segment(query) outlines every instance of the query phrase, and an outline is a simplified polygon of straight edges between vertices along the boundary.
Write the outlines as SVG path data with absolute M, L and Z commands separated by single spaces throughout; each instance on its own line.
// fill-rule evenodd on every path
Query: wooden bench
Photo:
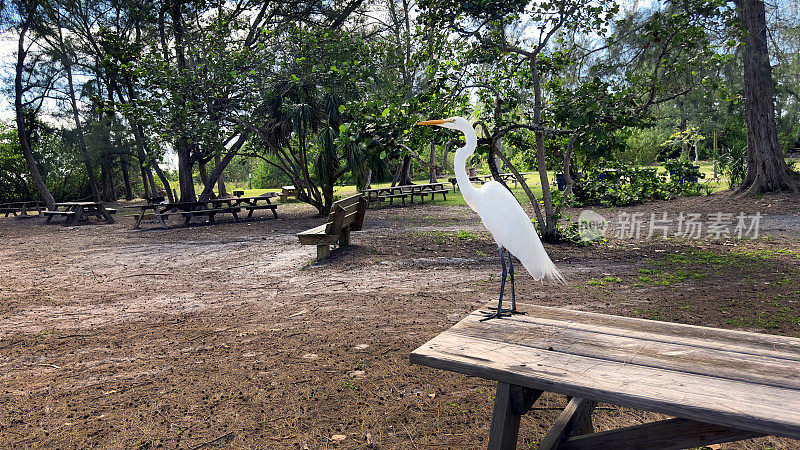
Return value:
M 197 209 L 185 210 L 177 209 L 154 213 L 154 216 L 158 219 L 162 219 L 167 218 L 171 215 L 178 215 L 183 216 L 185 225 L 188 224 L 191 218 L 197 216 L 208 216 L 208 224 L 214 224 L 216 214 L 221 213 L 228 213 L 232 214 L 236 222 L 240 221 L 238 216 L 239 208 L 237 207 L 232 208 L 228 207 L 220 208 Z
M 545 390 L 572 397 L 567 406 L 540 444 L 539 449 L 657 449 L 694 447 L 770 435 L 800 439 L 800 339 L 794 338 L 637 319 L 522 304 L 519 309 L 527 314 L 480 322 L 486 316 L 477 311 L 411 353 L 410 362 L 498 381 L 489 441 L 489 449 L 515 449 L 520 417 Z M 592 432 L 591 413 L 597 401 L 670 415 L 677 418 L 597 433 Z
M 317 245 L 317 260 L 321 260 L 330 256 L 330 246 L 337 244 L 341 247 L 350 245 L 350 231 L 361 231 L 367 204 L 366 200 L 362 195 L 358 194 L 333 203 L 327 222 L 324 224 L 297 234 L 301 245 Z
M 42 211 L 41 213 L 46 216 L 46 222 L 50 222 L 53 217 L 55 216 L 59 216 L 70 217 L 75 215 L 77 213 L 74 211 L 66 211 L 52 210 L 48 210 L 46 211 Z

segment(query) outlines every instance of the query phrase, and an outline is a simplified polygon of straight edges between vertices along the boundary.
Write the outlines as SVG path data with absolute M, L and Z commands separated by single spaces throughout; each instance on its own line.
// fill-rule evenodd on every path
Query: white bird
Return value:
M 530 219 L 512 193 L 497 181 L 491 180 L 479 188 L 474 187 L 467 176 L 465 165 L 468 158 L 474 153 L 477 143 L 477 138 L 474 128 L 466 119 L 459 117 L 452 117 L 447 119 L 431 120 L 417 123 L 417 125 L 433 125 L 460 131 L 465 135 L 466 141 L 465 145 L 456 151 L 454 159 L 454 169 L 457 181 L 465 202 L 479 215 L 484 225 L 490 232 L 497 243 L 501 258 L 502 276 L 499 301 L 496 311 L 483 320 L 502 317 L 504 313 L 519 313 L 516 309 L 514 286 L 514 273 L 511 255 L 516 256 L 534 279 L 539 280 L 547 279 L 560 282 L 564 281 L 562 276 L 547 254 Z M 510 310 L 502 310 L 502 302 L 507 274 L 509 274 L 512 288 L 512 306 Z M 508 253 L 510 269 L 507 273 L 504 253 Z

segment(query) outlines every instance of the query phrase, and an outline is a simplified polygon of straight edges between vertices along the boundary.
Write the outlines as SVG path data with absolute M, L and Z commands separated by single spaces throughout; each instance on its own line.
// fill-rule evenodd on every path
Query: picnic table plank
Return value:
M 693 338 L 685 338 L 678 335 L 653 333 L 644 337 L 642 332 L 629 335 L 618 335 L 619 330 L 606 327 L 592 327 L 583 330 L 580 325 L 571 325 L 560 322 L 532 317 L 519 316 L 503 322 L 491 321 L 470 328 L 471 323 L 461 324 L 452 331 L 486 339 L 502 335 L 504 340 L 528 347 L 594 358 L 598 358 L 665 369 L 673 369 L 687 372 L 796 389 L 800 389 L 800 351 L 794 353 L 765 349 L 761 346 L 753 347 L 727 345 L 727 339 L 714 342 Z M 672 329 L 680 333 L 680 326 Z M 796 364 L 787 365 L 790 360 Z
M 794 378 L 800 365 L 797 351 L 798 339 L 625 318 L 526 305 L 520 308 L 529 315 L 482 322 L 484 315 L 477 311 L 411 353 L 411 362 L 515 385 L 676 416 L 681 418 L 764 434 L 800 438 L 800 391 Z M 724 364 L 734 375 L 716 372 L 701 364 L 689 370 L 692 359 L 683 360 L 684 354 L 679 352 L 658 356 L 672 358 L 675 366 L 657 365 L 629 350 L 628 360 L 608 355 L 600 348 L 576 351 L 581 346 L 568 344 L 576 327 L 596 324 L 602 319 L 617 324 L 618 330 L 605 336 L 623 336 L 629 331 L 644 334 L 648 323 L 656 330 L 672 330 L 641 337 L 642 345 L 657 348 L 681 345 L 690 350 L 709 351 L 721 362 L 726 350 L 732 362 Z M 559 327 L 543 328 L 535 320 L 540 314 L 552 317 L 561 317 L 567 345 L 559 345 Z M 523 338 L 513 327 L 524 322 L 530 323 L 531 332 L 540 338 L 549 334 L 550 345 L 534 345 L 535 337 Z M 782 368 L 770 377 L 762 370 L 754 370 L 753 366 L 735 367 L 742 358 L 755 362 L 759 359 L 770 367 Z M 760 353 L 774 343 L 773 353 Z M 727 342 L 736 345 L 737 349 L 725 350 Z M 721 340 L 719 345 L 710 344 L 709 339 Z M 510 326 L 511 334 L 503 332 L 504 326 Z M 767 385 L 760 381 L 769 377 Z

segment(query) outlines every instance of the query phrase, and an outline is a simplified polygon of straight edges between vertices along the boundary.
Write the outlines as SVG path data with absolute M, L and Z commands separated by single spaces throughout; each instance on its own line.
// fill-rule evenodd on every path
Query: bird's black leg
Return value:
M 512 296 L 512 305 L 510 313 L 515 314 L 517 313 L 515 297 L 515 291 L 514 274 L 513 261 L 512 256 L 509 251 L 505 250 L 509 258 L 509 272 L 511 284 Z
M 505 249 L 503 247 L 499 247 L 500 257 L 502 269 L 500 294 L 499 298 L 498 305 L 494 313 L 490 313 L 484 318 L 480 321 L 490 320 L 489 319 L 502 317 L 502 313 L 504 312 L 502 308 L 502 302 L 504 291 L 505 283 L 507 275 L 507 271 L 505 261 L 504 253 Z
M 507 311 L 511 314 L 527 314 L 524 312 L 516 310 L 515 291 L 514 270 L 513 263 L 513 259 L 511 253 L 506 249 L 509 259 L 509 273 L 511 285 L 512 295 L 512 306 L 510 310 Z

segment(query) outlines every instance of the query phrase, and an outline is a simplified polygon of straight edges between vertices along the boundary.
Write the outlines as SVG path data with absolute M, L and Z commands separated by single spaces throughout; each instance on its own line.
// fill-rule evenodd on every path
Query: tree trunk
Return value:
M 143 164 L 141 160 L 139 166 L 142 180 L 143 188 L 143 199 L 149 199 L 155 196 L 155 185 L 150 185 L 153 187 L 151 188 L 147 185 L 149 185 L 148 179 L 148 175 L 152 176 L 152 174 L 149 174 L 146 168 Z M 151 194 L 151 189 L 153 190 Z
M 176 114 L 176 118 L 173 124 L 176 130 L 175 146 L 178 157 L 180 200 L 184 202 L 191 202 L 196 200 L 193 178 L 193 166 L 192 153 L 193 147 L 188 141 L 186 134 L 185 124 L 180 122 L 180 114 Z M 172 21 L 173 34 L 175 41 L 176 66 L 178 77 L 184 77 L 186 66 L 184 48 L 182 12 L 182 0 L 172 0 L 170 13 Z M 183 93 L 175 91 L 172 99 L 177 103 L 176 108 L 183 114 L 186 110 L 186 99 Z
M 765 8 L 763 0 L 739 0 L 738 5 L 739 16 L 745 30 L 744 41 L 744 75 L 745 115 L 747 127 L 747 176 L 736 192 L 754 194 L 785 190 L 795 192 L 800 191 L 800 175 L 790 170 L 786 165 L 779 142 L 775 118 L 773 82 L 767 44 Z
M 23 18 L 18 44 L 18 49 L 15 79 L 15 105 L 17 130 L 21 148 L 26 161 L 27 166 L 39 194 L 50 210 L 55 209 L 55 201 L 38 169 L 30 143 L 24 116 L 24 111 L 22 101 L 23 88 L 22 83 L 22 75 L 24 68 L 24 61 L 26 56 L 25 45 L 25 36 L 29 26 L 30 17 Z
M 128 157 L 120 158 L 120 168 L 122 173 L 125 190 L 125 200 L 132 200 L 133 196 L 131 184 L 130 179 L 129 168 L 128 170 L 129 162 Z
M 83 132 L 82 124 L 80 119 L 75 92 L 72 73 L 72 61 L 68 61 L 65 55 L 63 62 L 67 76 L 69 100 L 72 108 L 73 121 L 75 122 L 78 145 L 81 154 L 86 168 L 88 180 L 94 202 L 101 202 L 101 197 L 97 187 L 97 183 Z
M 209 186 L 208 179 L 208 175 L 206 163 L 201 159 L 198 164 L 199 168 L 199 173 L 201 181 L 204 187 Z M 211 187 L 210 197 L 213 197 L 213 184 L 212 182 Z
M 557 221 L 551 195 L 549 179 L 547 173 L 544 137 L 542 131 L 535 131 L 535 137 L 537 156 L 537 163 L 542 189 L 542 195 L 545 213 L 544 216 L 546 222 L 540 225 L 543 240 L 552 242 L 556 241 L 560 238 L 557 227 Z M 540 128 L 542 124 L 541 116 L 542 106 L 542 100 L 540 80 L 535 57 L 531 57 L 530 62 L 532 83 L 534 88 L 534 111 L 533 124 Z
M 437 178 L 436 161 L 436 146 L 434 142 L 431 143 L 430 158 L 430 178 L 429 183 L 433 184 L 438 182 Z
M 228 195 L 226 190 L 223 170 L 220 170 L 219 175 L 217 182 L 218 196 L 221 197 L 225 197 Z M 215 173 L 217 167 L 220 167 L 221 163 L 221 159 L 218 153 L 215 156 Z
M 215 168 L 210 175 L 207 176 L 208 181 L 204 183 L 204 189 L 199 198 L 202 200 L 208 200 L 213 193 L 213 189 L 217 179 L 221 176 L 223 171 L 227 167 L 246 141 L 248 134 L 242 133 L 236 143 L 231 147 L 223 158 L 217 163 Z M 295 186 L 300 189 L 300 184 L 296 182 Z
M 397 185 L 404 186 L 413 184 L 410 177 L 410 174 L 412 158 L 408 153 L 404 156 L 400 178 Z

